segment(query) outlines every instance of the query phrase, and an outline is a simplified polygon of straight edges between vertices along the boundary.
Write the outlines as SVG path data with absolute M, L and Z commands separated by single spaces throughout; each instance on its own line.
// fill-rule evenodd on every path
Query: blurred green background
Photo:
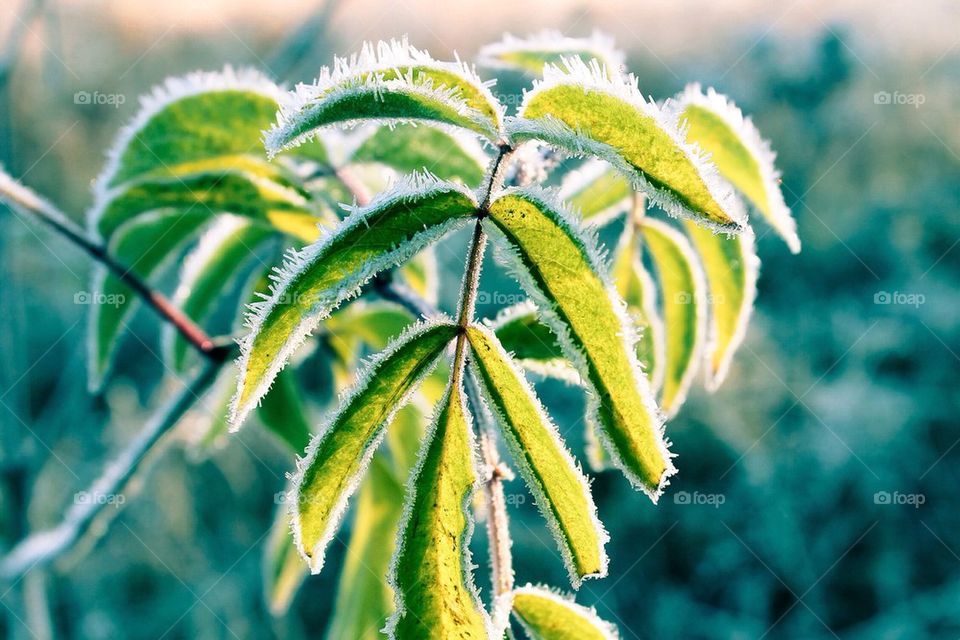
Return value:
M 634 492 L 616 473 L 597 475 L 594 485 L 601 517 L 612 534 L 610 577 L 583 585 L 577 598 L 617 624 L 624 638 L 943 638 L 960 636 L 960 515 L 956 495 L 959 457 L 960 249 L 959 5 L 952 2 L 729 2 L 523 2 L 342 2 L 327 6 L 306 2 L 140 2 L 76 0 L 8 1 L 0 11 L 0 163 L 80 220 L 111 137 L 136 111 L 136 97 L 167 76 L 230 64 L 255 66 L 284 82 L 309 81 L 334 52 L 354 52 L 362 40 L 404 35 L 439 57 L 469 56 L 506 30 L 520 35 L 547 27 L 578 36 L 600 29 L 614 34 L 644 92 L 662 100 L 696 80 L 732 96 L 777 149 L 786 199 L 798 221 L 804 252 L 792 257 L 780 240 L 758 225 L 762 270 L 755 318 L 726 384 L 713 396 L 698 389 L 669 429 L 680 472 L 658 507 Z M 336 546 L 324 574 L 308 580 L 287 618 L 271 620 L 260 595 L 262 554 L 275 500 L 294 461 L 268 435 L 248 428 L 207 459 L 196 461 L 175 446 L 157 463 L 103 538 L 48 570 L 0 587 L 0 637 L 143 638 L 318 637 L 329 617 L 343 546 Z M 74 304 L 74 294 L 87 289 L 90 264 L 68 244 L 5 210 L 0 215 L 0 548 L 7 548 L 30 531 L 53 525 L 109 457 L 131 439 L 168 391 L 156 352 L 158 323 L 144 312 L 122 345 L 124 364 L 105 398 L 85 393 L 84 307 Z M 565 571 L 529 497 L 517 480 L 509 485 L 517 581 L 566 585 Z M 583 451 L 581 397 L 559 383 L 543 383 L 542 393 L 575 452 Z M 454 301 L 463 258 L 440 251 L 445 303 Z M 490 265 L 481 284 L 485 292 L 511 294 L 516 289 Z M 110 104 L 83 104 L 77 91 L 117 96 Z M 507 82 L 496 91 L 517 98 L 521 84 Z M 476 558 L 483 566 L 485 535 L 475 535 Z M 189 439 L 190 420 L 177 433 Z

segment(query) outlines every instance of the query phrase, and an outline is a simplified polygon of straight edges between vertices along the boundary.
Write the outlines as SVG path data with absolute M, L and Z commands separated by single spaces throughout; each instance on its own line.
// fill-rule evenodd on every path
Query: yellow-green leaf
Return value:
M 581 216 L 584 221 L 594 225 L 602 225 L 615 217 L 628 211 L 635 195 L 634 189 L 627 178 L 608 164 L 598 160 L 590 160 L 582 167 L 565 175 L 561 190 L 561 197 Z
M 709 294 L 709 321 L 708 342 L 706 348 L 706 387 L 712 391 L 719 387 L 728 372 L 734 353 L 743 341 L 752 311 L 755 297 L 760 262 L 755 252 L 753 232 L 748 231 L 732 238 L 712 233 L 708 230 L 687 223 L 687 231 L 699 255 L 706 277 Z
M 663 388 L 661 398 L 661 407 L 670 417 L 675 414 L 684 401 L 700 362 L 707 329 L 706 320 L 707 288 L 700 262 L 689 242 L 678 230 L 657 220 L 645 218 L 641 227 L 644 246 L 650 255 L 656 268 L 662 294 L 664 323 L 667 329 Z
M 298 548 L 315 574 L 322 568 L 326 549 L 336 532 L 347 505 L 384 433 L 384 429 L 398 410 L 406 403 L 418 384 L 430 371 L 457 331 L 455 325 L 436 322 L 418 324 L 407 331 L 374 359 L 313 439 L 294 477 L 293 532 Z
M 593 155 L 605 160 L 629 177 L 635 187 L 649 196 L 652 201 L 674 215 L 692 218 L 711 227 L 731 231 L 738 230 L 746 223 L 741 204 L 728 184 L 717 176 L 715 167 L 704 160 L 693 146 L 683 140 L 677 118 L 640 94 L 634 76 L 609 78 L 594 60 L 588 65 L 576 58 L 564 61 L 564 69 L 551 65 L 546 65 L 544 80 L 537 82 L 534 89 L 526 94 L 517 118 L 508 123 L 508 131 L 513 140 L 535 138 L 579 155 Z
M 513 599 L 512 612 L 519 621 L 530 640 L 615 640 L 619 637 L 615 626 L 599 618 L 594 610 L 577 604 L 571 599 L 562 596 L 546 588 L 528 585 L 517 589 L 512 593 Z
M 483 177 L 488 161 L 474 137 L 457 135 L 453 132 L 423 124 L 416 126 L 410 124 L 393 127 L 379 127 L 354 153 L 351 163 L 377 163 L 387 166 L 401 174 L 417 171 L 428 171 L 444 180 L 458 180 L 471 187 L 478 186 Z
M 730 99 L 711 88 L 704 95 L 699 84 L 691 84 L 679 95 L 672 106 L 679 118 L 687 123 L 687 141 L 696 143 L 705 151 L 711 154 L 711 160 L 717 167 L 721 175 L 731 183 L 767 221 L 786 242 L 793 253 L 799 253 L 801 246 L 794 219 L 785 203 L 780 186 L 780 173 L 775 167 L 775 154 L 754 125 Z
M 330 234 L 301 251 L 292 254 L 266 300 L 252 306 L 253 312 L 248 320 L 252 332 L 241 342 L 240 377 L 231 418 L 232 425 L 237 429 L 296 349 L 311 332 L 343 302 L 356 296 L 361 286 L 379 272 L 404 262 L 449 231 L 465 223 L 476 211 L 477 203 L 473 193 L 458 185 L 415 175 L 376 197 L 368 206 L 354 209 L 350 216 Z
M 436 638 L 487 639 L 492 637 L 490 621 L 480 601 L 472 579 L 472 564 L 468 547 L 472 529 L 468 508 L 479 483 L 474 435 L 459 380 L 461 373 L 454 374 L 446 396 L 441 402 L 436 420 L 425 438 L 422 454 L 407 490 L 406 504 L 395 558 L 391 568 L 390 579 L 396 594 L 396 610 L 387 627 L 389 637 L 401 640 L 430 640 Z
M 635 487 L 643 489 L 654 501 L 658 498 L 667 479 L 675 471 L 662 434 L 663 421 L 636 356 L 635 332 L 623 309 L 624 304 L 606 276 L 606 266 L 598 256 L 595 241 L 581 232 L 570 215 L 541 191 L 528 189 L 507 192 L 492 203 L 489 209 L 490 218 L 503 235 L 504 254 L 512 260 L 518 280 L 535 301 L 558 338 L 565 354 L 579 371 L 591 391 L 591 410 L 596 413 L 601 437 L 613 460 Z
M 579 38 L 566 36 L 556 31 L 546 30 L 525 38 L 518 38 L 508 34 L 499 42 L 483 46 L 478 55 L 479 64 L 489 68 L 515 70 L 538 76 L 542 73 L 546 64 L 560 64 L 563 58 L 576 57 L 586 62 L 592 59 L 597 59 L 609 74 L 619 74 L 624 63 L 624 54 L 616 49 L 612 38 L 595 30 L 591 37 Z
M 556 539 L 574 585 L 578 586 L 584 578 L 605 576 L 608 561 L 604 548 L 608 535 L 597 518 L 595 505 L 586 479 L 526 379 L 489 329 L 474 325 L 466 331 L 475 358 L 471 361 L 481 382 L 485 397 L 499 419 L 512 455 Z
M 564 356 L 556 337 L 547 325 L 540 321 L 536 305 L 528 300 L 500 311 L 495 319 L 490 325 L 506 351 L 512 354 L 515 360 L 528 371 L 547 377 L 555 378 L 576 384 L 580 384 L 580 375 Z

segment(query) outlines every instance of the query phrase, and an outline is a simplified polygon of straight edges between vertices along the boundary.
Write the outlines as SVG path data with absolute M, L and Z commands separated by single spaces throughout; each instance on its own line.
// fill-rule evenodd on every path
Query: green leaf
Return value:
M 195 322 L 202 323 L 216 309 L 218 302 L 245 265 L 256 255 L 256 249 L 272 235 L 268 229 L 236 216 L 223 216 L 205 231 L 198 244 L 186 257 L 177 288 L 172 301 L 184 314 Z M 165 325 L 163 331 L 165 360 L 175 372 L 184 372 L 192 354 L 192 346 L 170 325 Z
M 513 613 L 520 622 L 530 640 L 614 640 L 619 637 L 615 626 L 599 618 L 594 609 L 585 607 L 546 588 L 529 585 L 513 590 Z
M 329 335 L 331 340 L 348 343 L 351 351 L 355 351 L 361 343 L 375 351 L 381 350 L 410 324 L 412 320 L 408 312 L 392 303 L 380 301 L 372 302 L 365 300 L 359 300 L 354 304 L 339 310 L 330 316 L 323 327 Z
M 601 161 L 591 160 L 579 169 L 565 175 L 561 190 L 561 197 L 578 213 L 584 221 L 594 225 L 602 225 L 619 215 L 628 211 L 635 195 L 633 187 L 623 174 Z
M 310 565 L 312 572 L 318 573 L 323 565 L 326 548 L 336 532 L 347 505 L 384 433 L 384 429 L 398 409 L 406 403 L 418 384 L 433 366 L 457 331 L 454 325 L 436 322 L 418 324 L 406 332 L 373 360 L 312 441 L 294 477 L 293 530 L 298 549 Z
M 318 223 L 330 222 L 329 218 L 320 218 L 318 213 L 301 194 L 294 190 L 261 177 L 231 169 L 215 173 L 209 172 L 131 183 L 105 193 L 92 214 L 97 221 L 97 230 L 103 238 L 109 238 L 121 224 L 147 212 L 162 209 L 174 209 L 201 212 L 212 218 L 218 214 L 229 213 L 245 217 L 305 241 L 313 241 L 319 236 Z
M 793 253 L 799 253 L 801 247 L 794 220 L 785 202 L 780 186 L 780 174 L 774 164 L 776 156 L 750 119 L 744 117 L 740 109 L 728 98 L 711 88 L 704 95 L 699 84 L 690 84 L 671 107 L 688 125 L 686 138 L 711 154 L 711 160 L 717 167 L 721 175 L 730 182 L 771 225 L 786 242 Z
M 266 134 L 266 145 L 271 154 L 296 146 L 313 137 L 320 128 L 336 125 L 350 125 L 362 122 L 429 122 L 465 128 L 494 141 L 500 137 L 502 108 L 490 92 L 488 87 L 467 64 L 434 61 L 427 53 L 414 48 L 405 40 L 364 44 L 360 54 L 348 59 L 335 59 L 333 68 L 324 67 L 314 85 L 300 85 L 281 110 L 277 125 Z
M 700 257 L 706 276 L 709 293 L 709 336 L 706 348 L 706 387 L 712 391 L 719 387 L 726 375 L 735 352 L 744 339 L 754 303 L 760 262 L 755 252 L 753 232 L 749 231 L 732 238 L 714 234 L 706 230 L 687 223 L 687 231 Z
M 534 89 L 526 94 L 517 119 L 508 122 L 508 132 L 513 140 L 538 139 L 576 154 L 597 156 L 627 175 L 637 189 L 647 194 L 653 202 L 673 215 L 693 218 L 703 224 L 728 231 L 738 230 L 746 223 L 742 206 L 727 183 L 717 176 L 715 168 L 704 160 L 693 146 L 683 141 L 677 119 L 640 94 L 634 76 L 609 78 L 594 60 L 588 65 L 578 59 L 569 59 L 564 62 L 565 71 L 552 65 L 546 65 L 544 80 L 536 82 Z
M 381 450 L 371 461 L 370 470 L 358 493 L 352 531 L 338 585 L 333 617 L 325 636 L 330 640 L 350 639 L 375 640 L 383 638 L 381 631 L 393 610 L 393 593 L 386 580 L 395 547 L 398 524 L 402 513 L 403 495 L 403 483 L 395 476 Z M 391 430 L 397 426 L 392 423 Z
M 619 74 L 624 63 L 624 54 L 616 49 L 612 38 L 596 31 L 589 38 L 580 38 L 568 37 L 557 31 L 546 30 L 526 38 L 517 38 L 508 34 L 499 42 L 482 47 L 478 55 L 479 63 L 483 66 L 490 68 L 515 70 L 538 76 L 542 73 L 546 64 L 560 64 L 564 58 L 576 57 L 585 62 L 596 58 L 609 74 Z
M 308 573 L 305 566 L 296 549 L 289 528 L 288 511 L 282 503 L 275 513 L 264 555 L 262 572 L 264 595 L 270 612 L 273 616 L 280 617 L 286 613 Z M 285 494 L 276 494 L 279 498 Z
M 580 384 L 580 375 L 564 356 L 556 337 L 547 325 L 540 321 L 536 305 L 529 301 L 526 301 L 500 311 L 491 326 L 502 345 L 524 369 L 546 377 L 556 378 L 575 384 Z
M 603 546 L 609 537 L 597 517 L 595 504 L 586 478 L 561 439 L 556 427 L 550 419 L 527 381 L 490 330 L 474 325 L 466 331 L 475 358 L 472 363 L 483 388 L 485 397 L 499 419 L 512 455 L 558 543 L 573 584 L 578 587 L 584 578 L 606 576 L 608 559 Z
M 285 370 L 279 374 L 258 408 L 258 417 L 265 427 L 287 445 L 297 455 L 301 454 L 308 445 L 312 431 L 303 398 L 303 392 L 293 370 Z
M 666 340 L 665 379 L 661 399 L 661 407 L 668 416 L 674 416 L 684 401 L 700 362 L 707 330 L 706 320 L 707 288 L 700 262 L 688 240 L 674 228 L 657 220 L 645 218 L 640 226 L 644 244 L 656 268 L 662 292 L 664 321 L 667 328 Z
M 430 305 L 436 306 L 438 297 L 439 279 L 437 263 L 434 247 L 429 246 L 415 256 L 398 270 L 402 283 L 409 287 L 418 297 Z
M 379 272 L 403 262 L 473 216 L 478 206 L 473 194 L 461 186 L 415 175 L 375 198 L 367 207 L 358 208 L 332 233 L 301 251 L 292 253 L 266 301 L 252 306 L 254 312 L 248 320 L 252 332 L 241 342 L 240 377 L 231 418 L 232 425 L 237 428 L 299 345 L 341 303 L 356 296 L 361 286 Z
M 445 398 L 441 402 L 436 420 L 425 438 L 421 456 L 408 487 L 397 552 L 391 567 L 390 580 L 396 595 L 396 611 L 387 625 L 388 637 L 398 639 L 467 638 L 480 640 L 492 637 L 490 621 L 483 608 L 472 580 L 472 565 L 468 547 L 472 529 L 469 511 L 472 498 L 479 484 L 475 439 L 460 384 L 462 372 L 455 372 Z
M 583 235 L 569 214 L 543 192 L 529 189 L 509 192 L 494 200 L 488 215 L 506 239 L 506 254 L 513 259 L 518 280 L 535 300 L 560 342 L 565 354 L 577 368 L 591 391 L 591 410 L 596 413 L 601 436 L 614 461 L 634 486 L 643 489 L 654 501 L 658 498 L 667 479 L 675 471 L 662 436 L 663 421 L 636 357 L 634 331 L 623 309 L 624 304 L 605 276 L 606 267 L 598 255 L 594 239 Z
M 611 273 L 615 286 L 627 305 L 627 311 L 640 333 L 636 346 L 638 359 L 654 390 L 660 389 L 663 385 L 665 350 L 664 339 L 665 329 L 656 307 L 657 291 L 655 284 L 640 259 L 636 230 L 634 222 L 629 222 L 625 227 L 615 253 Z
M 435 127 L 421 124 L 378 128 L 375 133 L 365 140 L 352 157 L 351 163 L 377 163 L 387 166 L 401 174 L 406 174 L 418 171 L 428 171 L 442 179 L 462 182 L 471 187 L 478 186 L 484 175 L 487 159 L 475 140 Z
M 179 247 L 197 232 L 208 219 L 202 212 L 156 212 L 141 216 L 126 223 L 118 228 L 108 245 L 109 254 L 140 278 L 146 280 L 166 265 Z M 90 305 L 90 321 L 88 326 L 89 372 L 89 386 L 92 392 L 99 390 L 111 368 L 119 337 L 140 301 L 140 297 L 126 284 L 99 264 L 93 271 L 92 290 L 87 294 L 78 294 L 77 301 Z

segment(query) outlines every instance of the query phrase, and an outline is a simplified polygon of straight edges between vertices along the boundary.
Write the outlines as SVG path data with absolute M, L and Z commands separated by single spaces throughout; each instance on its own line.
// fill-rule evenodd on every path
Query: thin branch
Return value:
M 434 316 L 439 313 L 438 309 L 431 305 L 408 286 L 396 280 L 392 271 L 376 275 L 372 284 L 372 289 L 383 299 L 394 303 L 402 307 L 416 318 Z
M 219 362 L 225 361 L 232 349 L 231 345 L 217 342 L 181 311 L 165 296 L 134 274 L 132 270 L 112 257 L 104 245 L 93 239 L 54 205 L 10 176 L 0 168 L 0 201 L 4 202 L 13 210 L 42 222 L 85 252 L 93 259 L 103 265 L 139 296 L 166 322 L 172 325 L 198 351 L 212 361 Z
M 204 364 L 203 368 L 170 400 L 146 427 L 106 468 L 101 475 L 86 491 L 75 494 L 74 502 L 59 525 L 30 535 L 16 545 L 0 562 L 0 578 L 13 581 L 33 568 L 48 565 L 74 547 L 92 527 L 97 518 L 115 515 L 125 502 L 124 493 L 138 474 L 147 467 L 146 461 L 155 459 L 152 453 L 158 450 L 158 445 L 213 381 L 223 365 L 223 361 L 212 361 Z

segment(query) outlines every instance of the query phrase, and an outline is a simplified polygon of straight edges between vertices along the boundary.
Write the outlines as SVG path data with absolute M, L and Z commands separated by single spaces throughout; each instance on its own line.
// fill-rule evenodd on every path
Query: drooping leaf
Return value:
M 706 277 L 709 294 L 709 329 L 706 350 L 706 387 L 712 391 L 719 387 L 726 375 L 735 352 L 744 339 L 754 303 L 760 262 L 755 252 L 753 234 L 750 230 L 732 238 L 714 234 L 707 230 L 687 223 L 686 229 L 699 255 Z
M 664 321 L 667 328 L 666 336 L 665 379 L 661 399 L 661 407 L 670 417 L 675 414 L 684 401 L 700 362 L 707 329 L 706 320 L 707 288 L 700 262 L 689 242 L 681 233 L 670 226 L 654 219 L 645 218 L 641 228 L 644 246 L 649 253 L 656 268 L 662 294 Z
M 360 53 L 349 58 L 336 58 L 332 69 L 324 66 L 317 81 L 311 85 L 299 85 L 281 109 L 276 126 L 266 134 L 267 151 L 274 154 L 313 138 L 319 128 L 335 125 L 347 126 L 363 122 L 386 123 L 423 121 L 465 128 L 494 141 L 498 139 L 502 125 L 502 108 L 471 67 L 459 62 L 442 62 L 434 60 L 426 52 L 415 49 L 405 40 L 364 44 Z
M 428 171 L 442 179 L 462 182 L 471 187 L 478 186 L 483 177 L 488 160 L 475 140 L 437 127 L 422 124 L 417 126 L 403 125 L 392 127 L 381 127 L 361 144 L 350 161 L 356 163 L 379 163 L 404 174 L 420 171 Z
M 686 138 L 711 154 L 711 160 L 724 178 L 728 180 L 771 225 L 786 242 L 793 253 L 798 253 L 801 247 L 794 220 L 785 202 L 780 186 L 780 174 L 774 164 L 776 156 L 749 117 L 744 117 L 740 109 L 730 100 L 711 88 L 704 95 L 699 84 L 691 84 L 678 96 L 672 106 L 679 118 L 688 124 Z
M 280 617 L 286 613 L 308 573 L 292 539 L 289 526 L 288 510 L 282 501 L 275 514 L 264 554 L 262 571 L 264 596 L 270 612 L 273 616 Z
M 576 384 L 580 384 L 580 376 L 563 354 L 556 337 L 547 325 L 540 321 L 536 306 L 528 300 L 500 311 L 495 319 L 490 325 L 506 351 L 513 354 L 514 359 L 527 370 L 543 376 L 560 379 Z
M 294 477 L 293 530 L 297 546 L 315 574 L 323 567 L 326 548 L 336 531 L 347 505 L 384 433 L 384 429 L 398 409 L 404 405 L 419 382 L 428 373 L 456 333 L 456 327 L 442 322 L 418 324 L 407 331 L 371 362 L 352 389 L 343 399 L 312 442 Z
M 258 247 L 272 235 L 268 229 L 236 216 L 223 216 L 205 231 L 196 248 L 192 250 L 186 258 L 172 302 L 182 310 L 184 314 L 195 322 L 202 323 L 215 308 L 225 289 L 229 288 L 242 269 L 256 254 Z M 167 363 L 175 372 L 184 372 L 192 349 L 188 342 L 169 325 L 164 325 L 164 353 Z
M 667 479 L 675 471 L 662 434 L 663 421 L 636 356 L 634 331 L 623 309 L 624 304 L 604 274 L 606 267 L 598 255 L 594 239 L 582 234 L 569 214 L 542 191 L 527 189 L 510 191 L 495 200 L 489 209 L 490 218 L 504 236 L 507 256 L 514 265 L 517 278 L 535 301 L 557 336 L 565 354 L 578 370 L 591 392 L 591 410 L 596 413 L 601 436 L 614 461 L 634 486 L 643 489 L 654 501 L 658 498 Z
M 586 222 L 593 225 L 602 225 L 617 216 L 628 211 L 635 194 L 633 187 L 624 175 L 606 163 L 596 160 L 590 160 L 582 167 L 567 174 L 561 187 L 561 196 L 582 218 Z
M 108 250 L 113 257 L 141 279 L 146 280 L 169 262 L 177 249 L 207 221 L 207 216 L 200 212 L 160 212 L 143 215 L 119 227 L 108 244 Z M 94 268 L 91 291 L 82 302 L 90 305 L 90 319 L 88 327 L 89 371 L 89 386 L 92 392 L 99 390 L 111 367 L 120 336 L 140 300 L 140 296 L 115 275 L 98 265 Z
M 616 640 L 619 636 L 615 626 L 599 618 L 594 609 L 585 607 L 546 588 L 529 585 L 513 591 L 513 614 L 520 622 L 530 640 Z
M 338 585 L 333 617 L 326 632 L 328 640 L 352 639 L 363 640 L 376 640 L 384 637 L 380 632 L 394 609 L 392 591 L 386 579 L 395 547 L 397 530 L 402 511 L 404 484 L 396 477 L 381 451 L 376 454 L 371 462 L 369 472 L 359 490 L 352 531 Z
M 563 69 L 553 65 L 546 65 L 543 80 L 536 82 L 533 90 L 526 93 L 518 117 L 508 123 L 508 132 L 513 140 L 539 139 L 572 153 L 600 157 L 625 174 L 637 189 L 647 194 L 653 202 L 673 215 L 689 217 L 714 228 L 735 231 L 746 223 L 741 204 L 728 184 L 717 176 L 715 168 L 701 157 L 695 147 L 684 141 L 676 117 L 640 95 L 635 76 L 609 78 L 594 60 L 588 65 L 578 59 L 566 59 Z
M 265 427 L 282 441 L 289 446 L 293 453 L 300 455 L 308 445 L 311 434 L 311 425 L 303 399 L 303 393 L 294 371 L 288 369 L 279 374 L 258 408 L 258 417 Z
M 481 604 L 472 579 L 472 566 L 468 545 L 472 530 L 469 509 L 472 497 L 479 484 L 474 436 L 459 380 L 461 373 L 455 372 L 445 398 L 441 402 L 436 419 L 425 438 L 421 456 L 407 489 L 407 495 L 396 554 L 391 567 L 390 582 L 395 589 L 396 609 L 387 626 L 388 637 L 398 639 L 467 638 L 478 640 L 492 637 L 489 619 Z
M 499 42 L 483 46 L 478 55 L 479 64 L 488 68 L 507 69 L 525 72 L 538 77 L 543 72 L 545 64 L 560 64 L 563 58 L 576 57 L 585 62 L 596 58 L 609 74 L 619 74 L 624 64 L 624 54 L 616 48 L 611 37 L 596 31 L 589 38 L 578 38 L 566 36 L 556 31 L 546 30 L 525 38 L 518 38 L 508 34 Z
M 665 352 L 664 337 L 665 329 L 656 306 L 657 292 L 655 284 L 643 265 L 640 257 L 635 223 L 631 222 L 625 227 L 614 256 L 611 275 L 617 289 L 627 306 L 628 313 L 640 334 L 636 344 L 637 356 L 654 390 L 660 389 L 663 383 Z
M 368 206 L 354 209 L 348 218 L 331 234 L 290 257 L 267 299 L 253 307 L 253 313 L 248 321 L 251 331 L 241 344 L 240 375 L 231 421 L 236 429 L 296 349 L 311 331 L 340 304 L 356 295 L 360 287 L 378 272 L 403 262 L 454 228 L 461 225 L 476 212 L 477 204 L 474 195 L 461 186 L 415 175 L 374 199 Z
M 558 543 L 575 587 L 586 577 L 603 577 L 606 573 L 608 560 L 604 548 L 608 535 L 597 518 L 596 509 L 587 480 L 560 437 L 556 427 L 546 413 L 528 382 L 490 330 L 474 324 L 466 331 L 475 358 L 471 362 L 482 385 L 485 397 L 499 419 L 512 455 Z

